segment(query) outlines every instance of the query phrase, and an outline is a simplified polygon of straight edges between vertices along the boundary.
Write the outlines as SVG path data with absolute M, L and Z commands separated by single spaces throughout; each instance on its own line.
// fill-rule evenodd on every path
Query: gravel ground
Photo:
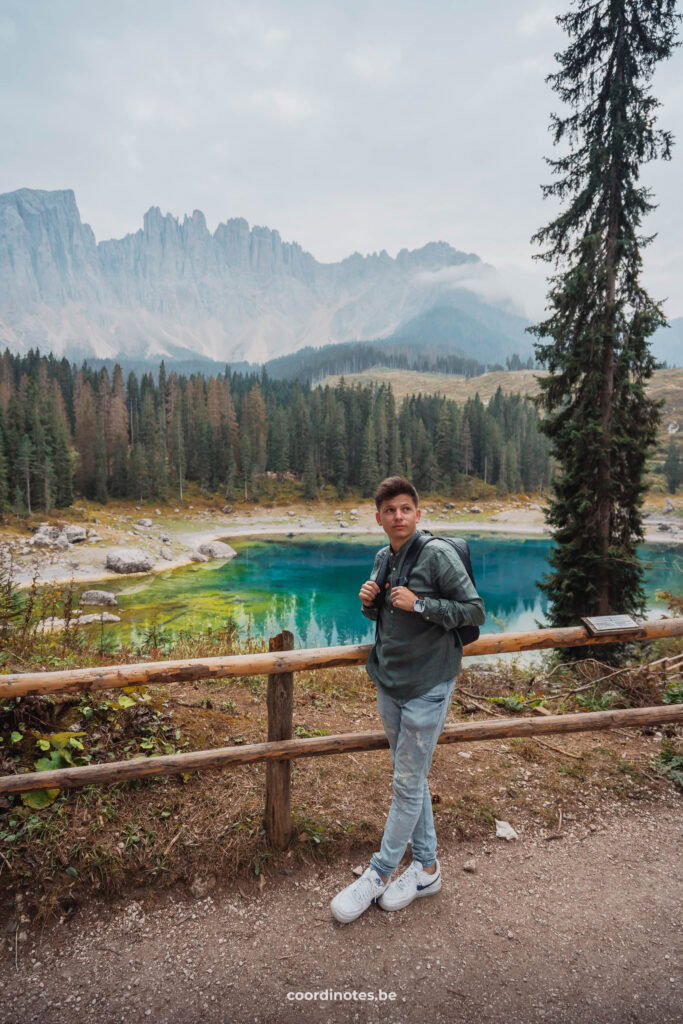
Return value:
M 441 893 L 392 915 L 373 906 L 355 923 L 343 927 L 332 920 L 327 901 L 352 879 L 349 862 L 325 869 L 315 865 L 269 877 L 261 892 L 245 885 L 202 892 L 198 879 L 194 894 L 177 890 L 108 907 L 95 902 L 41 932 L 24 923 L 23 942 L 13 932 L 0 950 L 0 1021 L 4 1024 L 51 1023 L 71 1019 L 83 1024 L 151 1022 L 156 1024 L 384 1021 L 390 1024 L 458 1021 L 572 1024 L 679 1024 L 683 1018 L 681 841 L 683 831 L 678 794 L 665 807 L 616 804 L 603 821 L 565 827 L 564 839 L 549 842 L 531 834 L 519 841 L 453 842 L 439 849 L 445 883 Z M 464 872 L 463 863 L 474 858 L 475 873 Z

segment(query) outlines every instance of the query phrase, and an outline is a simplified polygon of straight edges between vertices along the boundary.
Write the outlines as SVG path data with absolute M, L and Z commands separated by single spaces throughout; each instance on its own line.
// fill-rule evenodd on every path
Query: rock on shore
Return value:
M 113 593 L 102 590 L 93 589 L 84 591 L 80 598 L 80 605 L 94 605 L 117 606 L 118 602 L 116 597 Z
M 153 568 L 154 564 L 153 558 L 145 552 L 139 549 L 128 548 L 110 552 L 107 555 L 105 564 L 106 568 L 118 573 L 125 573 L 148 572 Z
M 208 558 L 221 558 L 228 559 L 236 556 L 236 551 L 229 545 L 223 542 L 217 541 L 202 542 L 198 547 L 199 553 L 204 555 Z

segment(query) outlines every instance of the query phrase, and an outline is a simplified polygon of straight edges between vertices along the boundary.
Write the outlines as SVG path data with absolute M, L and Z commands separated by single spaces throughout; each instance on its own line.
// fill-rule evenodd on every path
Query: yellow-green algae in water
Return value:
M 117 592 L 122 623 L 105 626 L 105 632 L 114 639 L 138 641 L 151 627 L 175 633 L 180 631 L 201 632 L 233 621 L 242 636 L 271 636 L 286 628 L 292 631 L 298 648 L 372 641 L 375 625 L 361 615 L 357 592 L 370 573 L 375 553 L 383 541 L 380 536 L 298 535 L 292 538 L 264 535 L 257 538 L 228 538 L 238 555 L 232 560 L 168 571 L 149 578 L 102 583 L 105 588 Z M 547 602 L 535 583 L 548 571 L 547 557 L 553 542 L 547 538 L 522 538 L 483 534 L 468 534 L 477 586 L 484 600 L 488 614 L 484 632 L 534 629 L 546 619 Z M 657 607 L 656 590 L 674 590 L 676 568 L 667 548 L 641 547 L 639 553 L 647 568 L 646 589 L 651 613 Z

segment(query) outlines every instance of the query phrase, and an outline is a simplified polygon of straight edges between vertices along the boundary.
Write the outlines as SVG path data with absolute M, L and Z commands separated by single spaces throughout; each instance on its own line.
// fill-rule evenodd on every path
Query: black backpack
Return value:
M 469 546 L 463 538 L 424 536 L 429 531 L 423 531 L 419 534 L 416 534 L 407 551 L 402 568 L 402 575 L 398 578 L 397 585 L 407 587 L 410 574 L 417 561 L 422 550 L 432 540 L 439 539 L 451 545 L 460 559 L 472 583 L 476 586 L 473 574 Z M 389 570 L 390 552 L 390 547 L 386 553 L 377 573 L 375 580 L 380 589 L 374 603 L 377 608 L 383 603 Z M 478 639 L 480 634 L 479 627 L 471 625 L 463 625 L 456 630 L 464 647 Z

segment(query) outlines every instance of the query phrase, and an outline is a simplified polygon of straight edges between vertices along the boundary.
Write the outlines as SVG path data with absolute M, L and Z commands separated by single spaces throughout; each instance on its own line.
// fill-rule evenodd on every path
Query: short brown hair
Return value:
M 418 494 L 414 486 L 407 478 L 399 476 L 391 476 L 383 480 L 379 485 L 374 496 L 377 509 L 379 511 L 383 502 L 402 494 L 409 494 L 413 500 L 416 508 L 419 506 Z

